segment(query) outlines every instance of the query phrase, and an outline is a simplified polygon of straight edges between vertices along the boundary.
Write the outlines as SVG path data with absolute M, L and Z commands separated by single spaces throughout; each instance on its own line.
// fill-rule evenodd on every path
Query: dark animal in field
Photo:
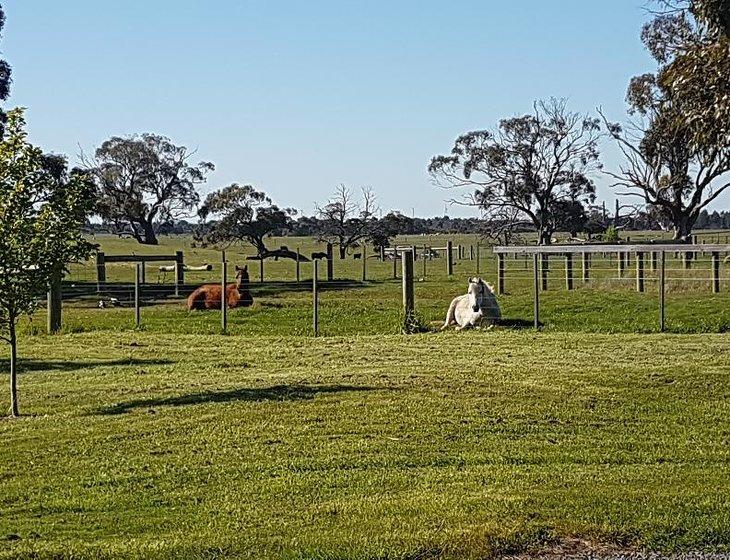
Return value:
M 327 259 L 328 257 L 327 253 L 325 252 L 313 252 L 311 255 L 311 259 L 314 260 L 323 259 Z
M 250 307 L 253 303 L 253 298 L 249 291 L 249 275 L 247 266 L 240 268 L 236 265 L 236 282 L 226 285 L 226 303 L 229 308 L 244 307 Z M 222 286 L 218 284 L 206 284 L 198 288 L 188 297 L 187 304 L 188 310 L 200 310 L 221 309 Z
M 362 256 L 362 254 L 360 253 L 354 253 L 353 257 L 355 261 L 356 260 L 360 260 Z

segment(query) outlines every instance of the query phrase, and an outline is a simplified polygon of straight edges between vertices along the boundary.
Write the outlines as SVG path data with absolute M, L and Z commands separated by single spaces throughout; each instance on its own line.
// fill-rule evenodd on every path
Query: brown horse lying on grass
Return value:
M 240 268 L 236 265 L 236 282 L 226 285 L 226 300 L 228 308 L 243 307 L 250 307 L 253 303 L 253 298 L 248 290 L 249 282 L 248 267 Z M 221 309 L 221 304 L 222 286 L 219 284 L 206 284 L 198 288 L 188 297 L 187 304 L 188 310 L 200 310 Z

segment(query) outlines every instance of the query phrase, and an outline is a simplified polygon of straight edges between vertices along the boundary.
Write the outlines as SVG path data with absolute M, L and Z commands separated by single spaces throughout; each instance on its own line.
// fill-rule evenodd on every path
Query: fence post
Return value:
M 397 274 L 397 270 L 398 250 L 396 246 L 393 251 L 393 279 L 397 279 L 398 278 Z
M 318 329 L 318 320 L 319 316 L 318 305 L 318 259 L 313 259 L 313 279 L 312 283 L 313 305 L 313 329 L 314 337 L 317 337 L 319 332 Z
M 480 245 L 481 244 L 477 243 L 476 250 L 476 275 L 479 276 L 480 274 Z
M 588 283 L 590 278 L 590 254 L 586 252 L 582 252 L 582 279 L 583 283 Z
M 381 245 L 380 248 L 380 259 L 384 264 L 385 258 L 385 249 L 384 245 Z
M 542 279 L 541 282 L 541 286 L 543 291 L 548 291 L 548 283 L 549 261 L 549 257 L 547 253 L 543 253 L 539 256 L 541 256 L 541 275 Z
M 97 274 L 97 292 L 101 292 L 103 290 L 106 278 L 105 252 L 97 252 L 96 256 Z
M 176 273 L 176 284 L 175 295 L 179 297 L 179 287 L 184 285 L 184 255 L 183 251 L 176 251 L 176 258 L 175 262 L 176 268 L 175 275 Z
M 414 286 L 414 268 L 413 253 L 410 249 L 402 252 L 402 277 L 403 297 L 404 319 L 404 332 L 412 332 L 413 322 L 415 315 Z
M 654 273 L 657 269 L 657 260 L 658 260 L 656 251 L 652 251 L 650 257 L 650 270 Z
M 333 269 L 333 245 L 330 241 L 327 245 L 327 281 L 332 281 L 334 276 Z
M 497 290 L 499 295 L 503 295 L 505 292 L 504 280 L 505 278 L 505 258 L 504 254 L 500 253 L 497 255 L 498 259 Z
M 62 322 L 62 272 L 60 268 L 53 272 L 48 288 L 47 303 L 47 330 L 48 334 L 56 334 L 61 330 Z
M 637 292 L 644 292 L 644 252 L 636 252 L 636 286 Z
M 367 278 L 367 244 L 363 242 L 362 247 L 361 255 L 362 263 L 362 282 L 366 282 Z
M 712 289 L 713 293 L 720 293 L 720 256 L 718 252 L 711 252 L 712 274 Z
M 533 254 L 533 278 L 534 300 L 533 312 L 534 320 L 534 327 L 536 330 L 539 329 L 539 297 L 540 292 L 539 279 L 539 257 L 537 253 Z
M 691 252 L 684 252 L 683 255 L 683 259 L 684 269 L 689 270 L 690 268 L 691 270 L 693 253 Z
M 473 261 L 474 259 L 474 244 L 470 245 L 470 260 Z
M 227 295 L 226 291 L 227 285 L 227 263 L 225 251 L 222 251 L 221 255 L 222 261 L 221 291 L 221 326 L 223 334 L 227 332 Z
M 623 252 L 619 251 L 618 254 L 618 276 L 619 278 L 623 278 L 624 274 L 625 264 L 625 256 Z
M 423 266 L 423 278 L 424 282 L 426 280 L 427 272 L 427 254 L 430 254 L 430 248 L 429 248 L 427 253 L 427 248 L 425 244 L 423 247 L 422 268 Z
M 447 276 L 452 276 L 453 274 L 453 243 L 452 241 L 447 241 L 446 255 L 447 271 Z
M 146 263 L 143 256 L 142 258 L 141 256 L 141 266 L 140 283 L 142 284 L 146 284 Z
M 260 279 L 260 283 L 264 283 L 265 278 L 264 263 L 264 259 L 263 255 L 260 255 L 260 275 L 259 273 Z
M 457 260 L 462 260 L 462 246 L 463 245 L 459 244 L 457 246 Z
M 565 255 L 566 287 L 568 291 L 573 290 L 573 256 L 570 252 Z
M 144 267 L 143 261 L 142 263 L 136 263 L 135 270 L 134 298 L 135 314 L 135 325 L 138 330 L 141 326 L 141 285 Z
M 296 280 L 298 284 L 300 281 L 300 261 L 301 255 L 300 250 L 301 249 L 297 248 L 296 255 Z
M 659 283 L 660 317 L 660 331 L 665 332 L 665 251 L 660 251 L 659 274 Z

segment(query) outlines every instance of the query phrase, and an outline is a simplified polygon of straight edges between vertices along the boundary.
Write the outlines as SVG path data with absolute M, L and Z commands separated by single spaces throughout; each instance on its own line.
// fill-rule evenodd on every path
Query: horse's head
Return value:
M 469 278 L 469 281 L 467 293 L 470 306 L 475 313 L 484 308 L 488 297 L 492 292 L 491 287 L 480 278 L 479 277 Z
M 239 287 L 243 285 L 247 285 L 249 282 L 248 266 L 246 265 L 242 268 L 235 266 L 236 274 L 236 280 Z

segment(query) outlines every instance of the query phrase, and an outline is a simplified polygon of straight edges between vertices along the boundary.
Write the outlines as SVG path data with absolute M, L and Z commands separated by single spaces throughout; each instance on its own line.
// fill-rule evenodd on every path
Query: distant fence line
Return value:
M 709 254 L 711 258 L 711 284 L 713 293 L 720 293 L 720 254 L 730 254 L 730 244 L 635 244 L 631 245 L 561 245 L 539 246 L 504 246 L 496 247 L 492 250 L 497 256 L 497 291 L 500 295 L 505 293 L 506 254 L 533 256 L 534 326 L 539 329 L 539 312 L 540 292 L 548 289 L 549 257 L 554 256 L 563 256 L 565 264 L 565 281 L 567 290 L 573 290 L 574 285 L 573 270 L 573 255 L 581 255 L 582 271 L 582 280 L 585 284 L 590 281 L 591 256 L 597 254 L 617 254 L 617 273 L 619 278 L 623 277 L 629 261 L 628 256 L 634 253 L 636 265 L 636 291 L 645 292 L 645 256 L 649 254 L 651 270 L 659 270 L 658 286 L 660 298 L 659 320 L 661 332 L 665 330 L 665 293 L 666 285 L 665 264 L 667 252 L 682 255 L 685 268 L 690 268 L 692 262 L 698 254 Z
M 630 256 L 635 258 L 637 292 L 644 292 L 647 280 L 646 270 L 659 271 L 660 309 L 660 327 L 664 330 L 665 257 L 669 252 L 683 257 L 684 268 L 689 269 L 699 254 L 709 254 L 711 258 L 711 283 L 713 292 L 718 293 L 721 285 L 720 278 L 721 254 L 730 254 L 730 244 L 603 244 L 493 247 L 492 251 L 497 257 L 497 293 L 504 294 L 506 290 L 507 255 L 533 257 L 534 325 L 539 326 L 539 292 L 547 290 L 551 258 L 563 257 L 565 270 L 565 286 L 568 291 L 575 289 L 577 260 L 580 259 L 581 272 L 579 278 L 586 285 L 592 280 L 592 257 L 600 254 L 617 256 L 616 270 L 619 280 L 623 278 L 631 263 Z M 225 252 L 221 252 L 220 272 L 214 272 L 212 265 L 197 267 L 187 266 L 182 250 L 172 255 L 108 255 L 103 252 L 97 253 L 96 267 L 97 273 L 96 292 L 115 295 L 114 289 L 133 295 L 136 326 L 140 325 L 141 295 L 144 291 L 148 298 L 173 295 L 185 296 L 194 286 L 185 284 L 185 270 L 211 272 L 211 283 L 228 282 L 228 262 Z M 426 278 L 426 263 L 443 257 L 443 270 L 447 276 L 453 276 L 456 259 L 474 261 L 472 270 L 481 275 L 481 259 L 483 246 L 479 243 L 456 245 L 449 240 L 437 247 L 421 244 L 400 245 L 372 252 L 370 258 L 380 258 L 383 263 L 392 259 L 392 278 L 403 281 L 403 308 L 406 318 L 413 316 L 415 307 L 413 285 L 415 273 L 422 272 L 422 280 Z M 336 284 L 333 244 L 329 242 L 324 253 L 317 253 L 312 264 L 312 279 L 303 284 L 299 249 L 295 252 L 296 285 L 289 280 L 273 284 L 269 281 L 266 286 L 277 286 L 283 290 L 295 285 L 297 290 L 309 289 L 308 282 L 312 283 L 314 333 L 318 334 L 318 293 Z M 93 283 L 75 286 L 69 282 L 61 290 L 61 278 L 57 277 L 51 284 L 48 294 L 48 332 L 57 332 L 61 327 L 61 300 L 64 293 L 90 295 L 87 290 L 94 289 Z M 174 274 L 174 286 L 167 284 L 145 287 L 145 265 L 152 262 L 172 262 L 173 266 L 159 267 Z M 129 283 L 116 285 L 107 281 L 106 265 L 112 263 L 135 263 L 133 292 Z M 368 258 L 366 245 L 361 245 L 361 270 L 357 273 L 364 283 L 368 278 Z M 260 261 L 259 284 L 263 286 L 265 282 L 264 258 Z M 320 278 L 319 260 L 325 260 L 326 278 Z M 227 329 L 226 311 L 222 309 L 222 331 Z M 529 261 L 525 260 L 525 271 Z

